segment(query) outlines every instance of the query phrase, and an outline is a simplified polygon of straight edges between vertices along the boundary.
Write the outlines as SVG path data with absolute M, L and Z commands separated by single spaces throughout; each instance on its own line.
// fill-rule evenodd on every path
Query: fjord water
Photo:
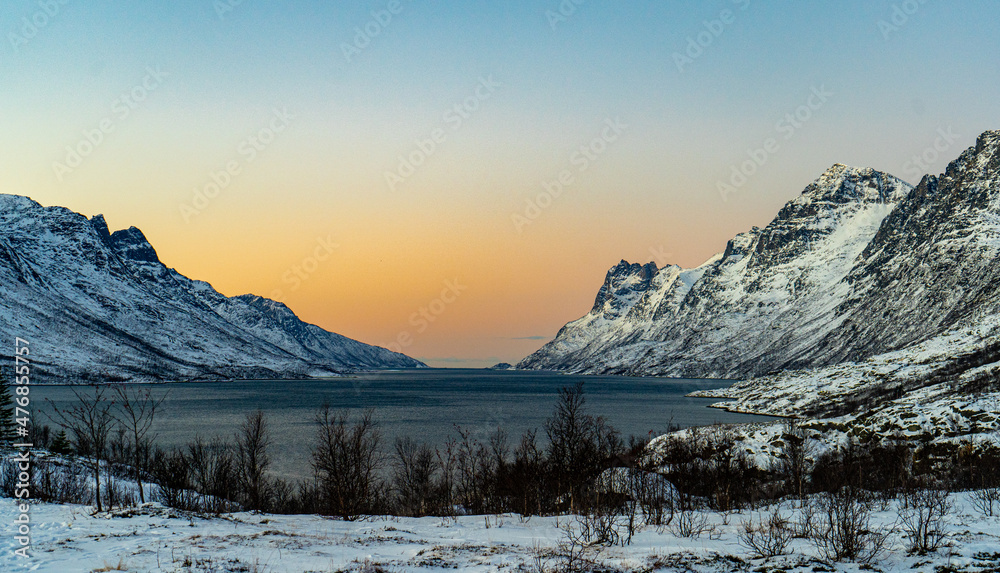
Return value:
M 483 441 L 499 426 L 507 432 L 512 448 L 525 430 L 537 428 L 539 441 L 545 442 L 544 424 L 556 405 L 559 389 L 583 380 L 588 413 L 605 417 L 624 436 L 662 434 L 671 423 L 684 427 L 722 423 L 758 421 L 769 418 L 727 412 L 707 407 L 714 401 L 684 397 L 689 392 L 727 386 L 731 381 L 607 376 L 576 376 L 542 372 L 447 369 L 419 369 L 375 372 L 322 380 L 270 380 L 168 383 L 152 385 L 155 396 L 166 395 L 154 425 L 159 445 L 169 447 L 185 444 L 196 436 L 231 438 L 247 413 L 259 408 L 267 414 L 273 437 L 271 450 L 275 474 L 295 478 L 311 476 L 309 453 L 315 434 L 315 414 L 324 403 L 355 414 L 373 407 L 387 453 L 396 437 L 408 436 L 435 446 L 442 446 L 458 425 Z M 49 400 L 61 409 L 76 400 L 69 386 L 36 386 L 32 388 L 36 422 L 52 425 Z

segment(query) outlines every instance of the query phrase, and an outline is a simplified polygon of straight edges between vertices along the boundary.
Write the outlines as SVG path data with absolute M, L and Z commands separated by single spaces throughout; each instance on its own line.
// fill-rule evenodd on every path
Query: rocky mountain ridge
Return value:
M 958 330 L 974 328 L 1000 309 L 1000 199 L 1000 131 L 986 132 L 939 176 L 925 176 L 915 188 L 886 173 L 835 164 L 780 210 L 772 222 L 732 238 L 723 252 L 695 269 L 620 263 L 611 269 L 589 314 L 564 326 L 553 340 L 519 363 L 518 368 L 563 370 L 571 372 L 753 379 L 773 372 L 805 370 L 861 362 L 885 353 L 896 352 Z M 954 348 L 952 354 L 971 351 L 980 343 L 974 337 L 957 336 L 967 348 Z
M 16 336 L 29 341 L 37 381 L 224 379 L 229 378 L 290 378 L 331 375 L 354 369 L 420 367 L 420 362 L 406 356 L 344 337 L 302 321 L 285 304 L 253 295 L 225 297 L 207 283 L 190 279 L 163 264 L 142 232 L 135 227 L 111 233 L 102 215 L 89 218 L 61 207 L 44 207 L 26 197 L 0 194 L 0 333 L 11 342 Z

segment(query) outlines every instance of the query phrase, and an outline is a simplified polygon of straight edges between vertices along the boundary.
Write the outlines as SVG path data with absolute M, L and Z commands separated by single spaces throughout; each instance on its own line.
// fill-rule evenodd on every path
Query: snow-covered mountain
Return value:
M 988 342 L 978 335 L 1000 306 L 1000 134 L 995 131 L 985 133 L 939 176 L 925 176 L 915 188 L 879 171 L 834 165 L 783 208 L 769 225 L 736 236 L 721 253 L 695 269 L 622 263 L 610 269 L 591 312 L 563 327 L 554 340 L 517 364 L 519 368 L 567 370 L 574 372 L 646 374 L 695 377 L 751 378 L 773 372 L 861 362 L 886 353 L 896 352 L 947 335 L 947 349 L 937 348 L 942 356 L 955 356 L 977 350 Z
M 202 378 L 283 378 L 326 375 L 358 368 L 419 367 L 424 364 L 404 355 L 362 343 L 302 321 L 282 303 L 252 295 L 225 297 L 205 282 L 190 279 L 163 265 L 142 232 L 135 227 L 110 233 L 102 215 L 89 218 L 61 207 L 44 207 L 26 197 L 0 194 L 0 334 L 12 349 L 15 336 L 28 340 L 37 377 L 79 380 L 153 380 Z

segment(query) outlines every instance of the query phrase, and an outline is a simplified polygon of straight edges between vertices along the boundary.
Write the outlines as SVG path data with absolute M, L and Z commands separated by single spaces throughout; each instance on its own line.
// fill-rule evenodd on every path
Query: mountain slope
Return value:
M 61 207 L 44 207 L 25 197 L 0 194 L 0 333 L 10 341 L 16 336 L 28 340 L 38 376 L 51 378 L 156 380 L 195 378 L 283 378 L 330 374 L 356 368 L 417 367 L 423 364 L 406 356 L 352 340 L 300 321 L 284 304 L 250 295 L 227 298 L 213 289 L 208 283 L 192 280 L 163 265 L 142 232 L 134 227 L 111 233 L 101 215 L 90 219 Z
M 799 197 L 788 203 L 765 229 L 755 228 L 730 240 L 724 252 L 692 270 L 669 265 L 655 273 L 635 301 L 628 301 L 629 311 L 598 323 L 596 306 L 587 316 L 566 326 L 553 341 L 520 363 L 520 368 L 550 368 L 589 372 L 615 372 L 710 377 L 725 377 L 778 368 L 804 353 L 809 341 L 824 335 L 831 326 L 835 310 L 850 292 L 842 281 L 881 223 L 911 188 L 904 182 L 871 169 L 856 169 L 836 164 L 805 189 Z M 627 265 L 619 264 L 609 275 L 609 279 Z M 572 349 L 564 342 L 571 338 L 574 342 Z
M 957 329 L 971 328 L 1000 309 L 1000 266 L 995 264 L 1000 256 L 1000 132 L 986 132 L 939 177 L 926 176 L 915 189 L 884 172 L 835 165 L 784 207 L 765 229 L 755 228 L 732 239 L 724 252 L 694 270 L 667 266 L 641 282 L 633 266 L 621 262 L 608 276 L 608 280 L 633 280 L 641 289 L 604 302 L 604 306 L 628 310 L 607 318 L 596 305 L 588 315 L 565 326 L 553 341 L 522 361 L 517 367 L 592 372 L 704 377 L 747 378 L 785 369 L 805 369 L 863 360 L 925 341 Z M 973 338 L 956 337 L 975 346 Z

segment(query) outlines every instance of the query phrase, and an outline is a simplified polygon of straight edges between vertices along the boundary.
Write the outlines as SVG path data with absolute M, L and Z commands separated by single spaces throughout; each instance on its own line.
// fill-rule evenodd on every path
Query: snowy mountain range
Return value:
M 37 380 L 160 380 L 242 378 L 287 378 L 328 375 L 359 368 L 420 367 L 425 365 L 404 355 L 362 343 L 302 321 L 285 304 L 253 295 L 225 297 L 205 282 L 190 279 L 161 263 L 154 248 L 137 227 L 110 233 L 101 214 L 90 219 L 61 207 L 44 207 L 26 197 L 0 194 L 0 333 L 11 349 L 16 336 L 28 341 Z
M 834 165 L 785 206 L 768 225 L 733 237 L 723 252 L 696 268 L 619 263 L 609 271 L 592 309 L 585 316 L 564 326 L 553 340 L 516 365 L 523 369 L 552 369 L 572 372 L 746 379 L 743 383 L 710 395 L 755 401 L 730 405 L 735 409 L 773 413 L 800 412 L 805 406 L 783 410 L 778 395 L 803 400 L 824 400 L 816 385 L 827 388 L 845 380 L 870 388 L 874 379 L 886 383 L 896 373 L 901 388 L 949 368 L 954 378 L 983 367 L 993 375 L 994 347 L 1000 348 L 997 317 L 1000 301 L 1000 131 L 988 131 L 937 176 L 924 176 L 916 187 L 874 169 Z

